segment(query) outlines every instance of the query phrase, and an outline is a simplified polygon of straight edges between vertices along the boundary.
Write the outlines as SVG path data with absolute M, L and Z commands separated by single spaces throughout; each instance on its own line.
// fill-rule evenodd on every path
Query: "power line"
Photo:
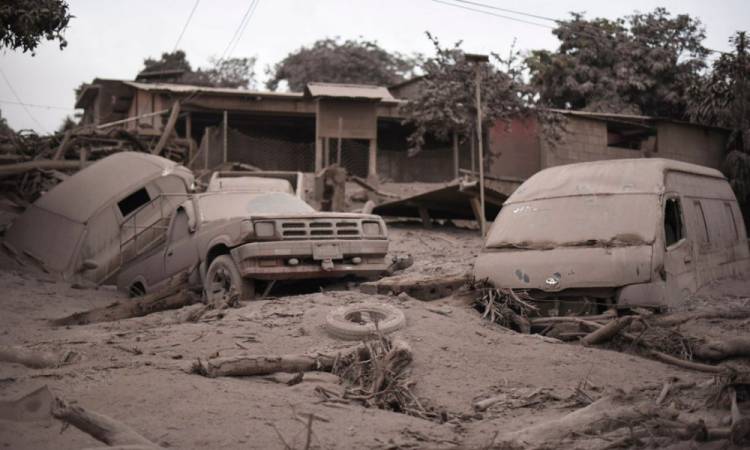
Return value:
M 483 14 L 505 19 L 549 29 L 554 29 L 555 27 L 548 25 L 525 20 L 509 16 L 498 14 L 492 12 L 470 7 L 458 4 L 448 2 L 440 0 L 431 0 L 434 2 L 459 8 Z
M 173 53 L 176 51 L 178 46 L 182 39 L 187 28 L 190 23 L 193 16 L 200 2 L 200 0 L 196 0 L 196 1 L 183 27 L 175 44 L 173 49 Z
M 455 2 L 469 4 L 486 8 L 505 12 L 538 19 L 551 21 L 557 23 L 561 22 L 557 19 L 521 11 L 498 7 L 497 6 L 466 0 L 454 0 Z
M 36 118 L 31 112 L 28 108 L 26 104 L 22 101 L 20 97 L 15 90 L 7 77 L 2 69 L 0 67 L 0 73 L 5 81 L 5 82 L 13 95 L 26 112 L 28 116 L 32 119 L 32 121 L 36 123 L 42 131 L 49 132 Z
M 232 47 L 227 57 L 231 57 L 238 44 L 242 38 L 244 32 L 247 27 L 247 25 L 252 18 L 257 7 L 261 0 L 255 0 L 251 10 L 248 17 Z
M 567 21 L 550 17 L 504 8 L 502 8 L 484 3 L 467 0 L 452 0 L 455 2 L 469 4 L 489 9 L 501 11 L 554 22 L 559 25 Z M 431 0 L 434 2 L 443 4 L 501 18 L 551 29 L 557 28 L 550 26 L 508 16 L 493 13 L 489 11 L 469 7 L 455 3 L 451 3 L 441 0 Z M 602 37 L 599 33 L 600 29 L 584 22 L 580 26 L 587 27 L 596 32 L 587 33 L 585 30 L 579 30 L 578 33 L 598 40 Z M 709 53 L 727 54 L 729 53 L 718 50 L 702 47 Z
M 76 111 L 76 108 L 65 107 L 52 105 L 36 104 L 18 102 L 14 101 L 4 100 L 0 100 L 0 103 L 4 104 L 17 105 L 35 108 L 47 109 L 51 110 L 52 109 L 72 111 Z
M 248 20 L 252 10 L 257 1 L 258 0 L 251 0 L 241 20 L 232 37 L 225 48 L 219 60 L 219 62 L 223 61 L 229 53 L 230 49 L 244 28 Z

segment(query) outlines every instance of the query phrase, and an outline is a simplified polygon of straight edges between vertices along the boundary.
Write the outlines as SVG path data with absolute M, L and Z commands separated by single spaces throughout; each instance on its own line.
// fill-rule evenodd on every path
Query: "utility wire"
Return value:
M 467 0 L 452 0 L 459 3 L 469 4 L 482 7 L 494 10 L 515 14 L 532 18 L 551 21 L 556 23 L 560 23 L 560 20 L 553 18 L 511 9 L 503 8 L 478 2 L 471 1 Z
M 243 16 L 232 37 L 226 46 L 219 60 L 219 62 L 223 61 L 228 55 L 233 45 L 238 38 L 241 32 L 245 27 L 250 15 L 253 8 L 257 2 L 257 0 L 251 0 Z
M 261 0 L 255 0 L 255 1 L 249 14 L 247 19 L 246 19 L 244 24 L 227 57 L 229 58 L 234 52 L 243 35 L 248 23 L 252 18 L 257 7 Z
M 489 9 L 506 12 L 519 15 L 538 19 L 551 21 L 560 24 L 567 21 L 562 20 L 521 11 L 498 7 L 490 4 L 467 0 L 451 0 L 455 2 L 467 4 Z M 469 7 L 459 4 L 451 3 L 441 0 L 431 0 L 434 2 L 443 4 L 501 18 L 551 29 L 554 29 L 554 27 L 500 14 L 496 14 L 485 10 Z M 582 23 L 582 27 L 588 27 L 596 32 L 588 33 L 584 31 L 578 31 L 578 33 L 596 39 L 601 39 L 600 29 L 592 26 L 587 23 Z M 725 54 L 729 53 L 705 47 L 703 48 L 710 53 Z
M 5 81 L 5 82 L 13 95 L 17 101 L 23 108 L 27 114 L 32 120 L 32 121 L 36 123 L 43 132 L 48 132 L 47 128 L 43 126 L 31 112 L 26 105 L 21 99 L 7 77 L 4 71 L 0 67 L 0 73 Z
M 200 2 L 200 0 L 196 0 L 196 1 L 183 27 L 175 44 L 172 52 L 174 53 L 177 49 L 182 39 L 187 28 L 190 23 L 193 16 Z
M 14 101 L 4 100 L 0 100 L 0 103 L 3 104 L 17 105 L 35 108 L 48 109 L 55 109 L 60 110 L 75 111 L 75 108 L 66 107 L 51 105 L 37 104 L 25 103 Z
M 434 2 L 459 8 L 483 14 L 505 19 L 549 29 L 554 29 L 555 27 L 548 25 L 517 18 L 515 17 L 504 15 L 499 14 L 484 10 L 471 7 L 439 0 L 431 0 Z

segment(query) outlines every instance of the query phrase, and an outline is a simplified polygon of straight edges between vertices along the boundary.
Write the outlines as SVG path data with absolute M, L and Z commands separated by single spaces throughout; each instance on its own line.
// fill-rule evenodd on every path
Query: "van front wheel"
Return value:
M 237 295 L 240 300 L 253 300 L 255 296 L 255 285 L 252 279 L 243 278 L 231 257 L 228 255 L 219 255 L 211 263 L 206 274 L 204 289 L 206 294 L 206 298 L 209 304 L 222 304 L 228 302 L 233 292 Z

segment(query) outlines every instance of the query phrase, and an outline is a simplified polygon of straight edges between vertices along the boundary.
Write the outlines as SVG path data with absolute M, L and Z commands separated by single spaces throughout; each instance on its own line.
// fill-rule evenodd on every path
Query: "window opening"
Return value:
M 665 221 L 664 225 L 665 229 L 665 241 L 667 248 L 682 239 L 683 239 L 683 231 L 682 216 L 679 199 L 675 198 L 669 198 L 666 203 L 665 212 Z

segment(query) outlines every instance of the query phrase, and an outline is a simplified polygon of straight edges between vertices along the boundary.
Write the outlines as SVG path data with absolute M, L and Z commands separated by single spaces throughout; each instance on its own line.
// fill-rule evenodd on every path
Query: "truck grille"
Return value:
M 276 223 L 280 231 L 283 239 L 323 239 L 327 238 L 336 239 L 357 239 L 362 237 L 361 220 L 347 220 L 341 219 L 323 220 L 317 219 L 313 221 L 299 220 L 281 220 Z

